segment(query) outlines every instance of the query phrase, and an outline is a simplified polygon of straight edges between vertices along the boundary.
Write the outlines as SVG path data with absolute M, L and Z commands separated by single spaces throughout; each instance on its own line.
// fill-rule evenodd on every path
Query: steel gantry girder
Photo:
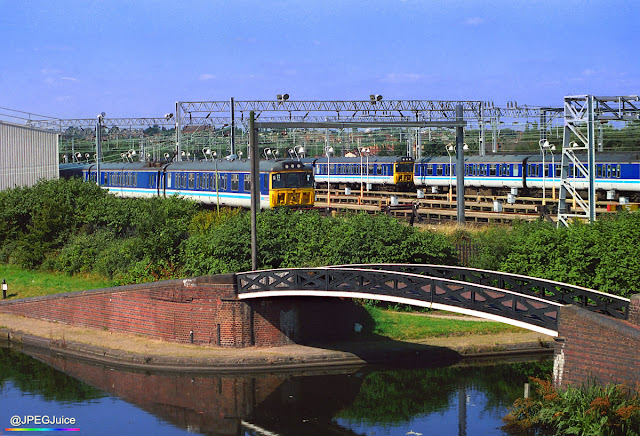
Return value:
M 61 132 L 69 128 L 81 128 L 85 129 L 95 127 L 96 121 L 95 117 L 88 119 L 53 119 L 29 120 L 28 124 L 34 127 Z M 118 126 L 118 127 L 141 128 L 153 127 L 154 125 L 161 126 L 174 126 L 175 122 L 170 118 L 166 117 L 138 118 L 131 117 L 129 118 L 103 118 L 103 125 L 107 127 Z
M 621 96 L 608 96 L 578 95 L 564 97 L 564 127 L 561 172 L 561 181 L 558 211 L 558 225 L 562 224 L 568 226 L 571 220 L 576 219 L 591 222 L 596 221 L 595 159 L 596 149 L 595 126 L 596 122 L 640 120 L 640 99 L 637 95 Z M 577 207 L 576 211 L 570 212 L 567 207 L 567 194 L 572 197 Z M 588 193 L 588 200 L 583 199 L 578 190 L 586 187 Z M 581 152 L 587 156 L 587 162 L 582 161 Z M 578 141 L 571 141 L 571 134 L 575 135 Z M 586 127 L 586 134 L 580 129 Z

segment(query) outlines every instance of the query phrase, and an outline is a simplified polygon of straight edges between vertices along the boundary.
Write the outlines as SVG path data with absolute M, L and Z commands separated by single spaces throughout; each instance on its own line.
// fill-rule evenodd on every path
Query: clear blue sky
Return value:
M 91 117 L 104 110 L 108 117 L 147 117 L 172 112 L 176 101 L 275 99 L 276 93 L 289 93 L 292 100 L 363 100 L 373 93 L 392 99 L 493 100 L 498 106 L 514 99 L 520 104 L 561 106 L 564 94 L 626 95 L 640 93 L 640 1 L 634 0 L 475 0 L 204 0 L 200 1 L 84 0 L 0 0 L 0 106 L 64 118 Z

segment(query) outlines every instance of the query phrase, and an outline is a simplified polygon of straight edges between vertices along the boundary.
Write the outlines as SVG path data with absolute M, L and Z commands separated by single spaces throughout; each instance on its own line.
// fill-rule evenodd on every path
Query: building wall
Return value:
M 26 126 L 0 121 L 0 191 L 18 186 L 31 186 L 41 179 L 52 179 L 57 178 L 59 173 L 58 166 L 59 162 L 58 151 L 58 135 L 55 133 L 37 129 Z
M 618 320 L 585 310 L 576 306 L 568 306 L 561 308 L 559 315 L 559 337 L 555 347 L 554 381 L 556 387 L 577 386 L 595 381 L 601 384 L 614 383 L 635 387 L 640 381 L 640 320 L 640 295 L 636 295 L 632 298 L 628 321 Z
M 265 346 L 275 346 L 321 339 L 335 339 L 350 335 L 353 331 L 354 315 L 350 315 L 354 304 L 351 300 L 308 298 L 272 298 L 242 301 L 236 299 L 235 275 L 229 274 L 158 282 L 16 300 L 0 301 L 0 312 L 8 313 L 78 326 L 142 335 L 171 342 L 190 343 L 192 331 L 194 344 L 228 347 Z

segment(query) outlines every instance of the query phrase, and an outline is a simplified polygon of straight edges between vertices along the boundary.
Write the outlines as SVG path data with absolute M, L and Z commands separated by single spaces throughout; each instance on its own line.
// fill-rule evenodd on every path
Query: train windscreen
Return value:
M 411 173 L 414 171 L 413 164 L 411 163 L 398 163 L 400 164 L 396 164 L 396 172 Z
M 302 188 L 312 188 L 314 184 L 312 172 L 284 172 L 282 173 L 277 173 L 272 175 L 272 189 Z

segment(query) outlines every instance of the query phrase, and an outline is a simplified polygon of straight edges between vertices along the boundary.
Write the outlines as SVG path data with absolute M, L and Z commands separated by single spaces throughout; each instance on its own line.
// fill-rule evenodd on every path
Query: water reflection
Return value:
M 174 426 L 193 432 L 214 435 L 334 435 L 405 434 L 411 431 L 430 434 L 441 428 L 440 434 L 482 434 L 475 430 L 486 425 L 496 430 L 506 407 L 522 394 L 522 387 L 528 376 L 551 372 L 551 362 L 497 363 L 477 365 L 459 364 L 453 367 L 441 368 L 385 370 L 378 368 L 361 368 L 327 373 L 222 375 L 165 373 L 125 370 L 47 354 L 37 350 L 23 350 L 41 362 L 22 354 L 0 348 L 0 381 L 2 385 L 9 380 L 23 391 L 35 392 L 52 401 L 81 403 L 101 398 L 107 394 L 118 397 Z M 469 421 L 470 408 L 478 409 L 479 418 L 474 415 Z

